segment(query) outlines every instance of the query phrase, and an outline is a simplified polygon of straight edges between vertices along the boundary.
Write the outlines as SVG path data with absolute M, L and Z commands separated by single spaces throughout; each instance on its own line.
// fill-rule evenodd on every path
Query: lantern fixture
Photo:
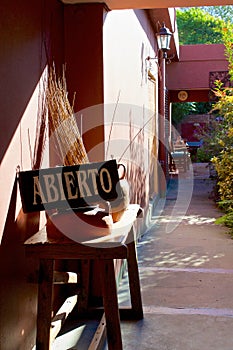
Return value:
M 160 29 L 159 33 L 156 34 L 159 51 L 160 49 L 163 53 L 163 58 L 167 58 L 167 51 L 170 50 L 170 42 L 172 35 L 172 34 L 168 28 L 166 28 L 164 22 L 163 25 Z

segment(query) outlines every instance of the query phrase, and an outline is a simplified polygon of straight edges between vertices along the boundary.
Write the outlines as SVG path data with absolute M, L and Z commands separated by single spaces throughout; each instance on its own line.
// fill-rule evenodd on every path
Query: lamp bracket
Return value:
M 156 56 L 154 57 L 147 56 L 146 59 L 147 61 L 154 60 L 158 60 L 159 58 L 163 58 L 165 59 L 167 64 L 170 64 L 172 59 L 176 56 L 175 55 L 174 53 L 173 55 L 169 56 L 166 55 L 164 58 L 164 55 L 161 57 Z
M 154 60 L 158 59 L 158 56 L 154 57 L 147 56 L 146 59 L 146 60 L 151 61 L 149 60 Z

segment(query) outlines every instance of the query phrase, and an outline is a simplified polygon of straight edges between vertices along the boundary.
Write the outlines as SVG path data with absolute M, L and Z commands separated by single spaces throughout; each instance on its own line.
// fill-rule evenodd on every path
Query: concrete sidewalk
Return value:
M 144 235 L 138 245 L 138 255 L 144 314 L 144 319 L 140 321 L 122 321 L 121 325 L 124 350 L 233 350 L 233 240 L 227 233 L 227 228 L 215 225 L 215 219 L 222 214 L 216 207 L 211 195 L 214 183 L 209 177 L 209 172 L 207 164 L 193 164 L 193 171 L 180 175 L 171 179 L 167 193 L 166 200 L 161 202 L 155 209 L 152 228 Z M 56 339 L 53 346 L 53 350 L 68 350 L 75 349 L 86 350 L 99 322 L 87 321 L 80 322 L 70 320 L 61 335 Z M 120 285 L 119 296 L 119 302 L 123 305 L 129 305 L 128 281 L 125 277 Z
M 214 223 L 215 219 L 221 215 L 211 198 L 213 182 L 209 177 L 208 167 L 204 164 L 194 164 L 193 179 L 191 173 L 180 176 L 179 181 L 172 179 L 168 190 L 164 208 L 160 216 L 154 218 L 154 226 L 142 238 L 138 246 L 138 254 L 144 313 L 144 320 L 136 322 L 122 322 L 122 330 L 124 350 L 233 350 L 233 240 L 227 233 L 227 229 Z M 119 300 L 121 304 L 128 305 L 128 288 L 127 281 L 123 280 L 120 290 Z M 192 181 L 194 185 L 192 192 L 190 189 Z

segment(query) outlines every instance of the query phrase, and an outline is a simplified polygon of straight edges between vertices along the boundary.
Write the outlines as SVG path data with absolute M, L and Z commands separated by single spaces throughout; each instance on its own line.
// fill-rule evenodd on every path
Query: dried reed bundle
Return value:
M 88 158 L 73 112 L 73 104 L 72 107 L 68 99 L 68 95 L 65 76 L 65 72 L 63 67 L 63 73 L 61 79 L 56 76 L 55 68 L 54 66 L 49 69 L 48 76 L 48 82 L 46 94 L 46 102 L 48 110 L 48 120 L 50 137 L 55 144 L 58 153 L 61 160 L 64 165 L 72 165 L 86 163 L 88 162 Z
M 34 148 L 34 152 L 32 162 L 32 169 L 38 169 L 40 168 L 42 163 L 44 150 L 46 142 L 47 130 L 47 115 L 46 94 L 46 89 L 47 81 L 44 75 L 43 74 L 42 80 L 40 83 L 39 88 L 38 103 L 37 120 L 36 135 Z

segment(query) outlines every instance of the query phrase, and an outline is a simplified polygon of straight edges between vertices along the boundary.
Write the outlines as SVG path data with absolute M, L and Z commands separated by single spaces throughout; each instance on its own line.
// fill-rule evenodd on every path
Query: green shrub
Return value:
M 202 148 L 198 148 L 197 153 L 196 161 L 202 163 L 209 163 L 211 161 L 212 155 L 212 154 L 208 152 L 208 151 L 201 147 Z
M 230 229 L 230 232 L 229 233 L 233 234 L 233 210 L 229 211 L 228 213 L 217 219 L 216 219 L 215 223 L 217 224 L 224 225 Z
M 218 112 L 219 116 L 221 116 L 219 126 L 216 130 L 214 139 L 216 144 L 220 146 L 220 151 L 211 159 L 217 172 L 218 181 L 217 184 L 220 200 L 218 203 L 219 207 L 226 213 L 222 217 L 216 220 L 216 223 L 223 224 L 230 228 L 232 234 L 233 232 L 233 88 L 224 88 L 222 81 L 215 81 L 216 86 L 215 93 L 217 100 L 213 110 Z M 233 82 L 233 57 L 232 53 L 233 45 L 233 31 L 226 27 L 223 31 L 223 36 L 225 47 L 225 54 L 228 60 L 228 65 L 230 81 Z
M 218 185 L 221 201 L 226 201 L 233 200 L 233 150 L 225 150 L 227 151 L 222 151 L 218 157 L 214 157 L 212 160 L 215 166 L 218 176 Z

